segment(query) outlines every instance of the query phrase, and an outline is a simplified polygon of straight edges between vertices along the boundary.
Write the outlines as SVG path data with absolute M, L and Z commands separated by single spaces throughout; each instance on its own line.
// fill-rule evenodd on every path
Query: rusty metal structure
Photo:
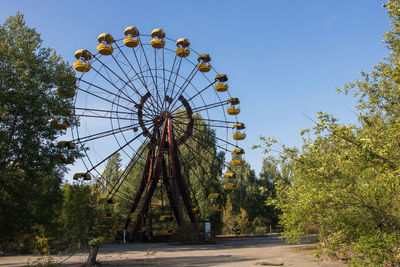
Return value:
M 81 184 L 94 182 L 100 186 L 104 193 L 104 198 L 100 202 L 105 208 L 99 216 L 105 219 L 112 219 L 116 215 L 112 207 L 118 200 L 127 204 L 130 208 L 124 224 L 124 232 L 128 232 L 130 240 L 142 240 L 146 236 L 153 236 L 152 221 L 152 200 L 157 192 L 161 198 L 161 210 L 158 221 L 171 226 L 158 231 L 155 235 L 170 235 L 173 231 L 171 224 L 181 227 L 186 221 L 193 223 L 199 219 L 201 213 L 221 212 L 221 198 L 222 190 L 236 190 L 238 177 L 233 166 L 241 166 L 245 163 L 243 159 L 244 150 L 238 146 L 238 140 L 246 139 L 245 124 L 237 121 L 240 110 L 240 99 L 231 96 L 228 89 L 228 75 L 219 73 L 211 66 L 211 55 L 198 53 L 190 47 L 191 43 L 187 38 L 170 39 L 163 29 L 155 29 L 149 34 L 139 33 L 139 29 L 131 25 L 123 31 L 125 38 L 115 38 L 109 33 L 102 33 L 97 37 L 98 44 L 95 50 L 85 49 L 78 49 L 74 55 L 77 60 L 73 65 L 76 72 L 76 89 L 67 91 L 58 87 L 55 94 L 74 104 L 75 115 L 80 124 L 69 131 L 70 127 L 68 123 L 59 121 L 55 118 L 49 125 L 64 134 L 67 140 L 61 140 L 56 144 L 65 156 L 58 159 L 70 165 L 75 162 L 69 153 L 79 148 L 83 155 L 81 164 L 76 165 L 79 170 L 72 178 Z M 202 187 L 204 199 L 208 199 L 209 204 L 208 209 L 198 205 L 194 191 L 189 182 L 189 171 Z M 204 155 L 216 156 L 217 151 L 232 153 L 232 160 L 222 166 L 212 174 L 210 168 L 215 165 L 214 159 L 208 159 Z M 135 192 L 122 192 L 120 188 L 139 168 L 141 173 L 134 176 L 140 181 Z M 203 146 L 206 135 L 211 135 L 215 142 L 213 150 Z M 163 195 L 167 197 L 170 214 L 164 212 Z M 204 186 L 205 179 L 213 179 L 213 187 Z M 183 147 L 190 157 L 189 161 L 181 152 Z M 123 171 L 113 170 L 122 164 L 126 165 Z M 114 167 L 108 165 L 110 161 L 114 162 Z M 195 169 L 199 167 L 202 175 Z
M 183 226 L 184 223 L 183 218 L 182 205 L 180 199 L 181 196 L 191 222 L 194 223 L 196 220 L 188 189 L 186 187 L 182 177 L 178 153 L 178 146 L 187 140 L 192 135 L 194 122 L 192 109 L 186 99 L 181 95 L 178 99 L 184 107 L 189 121 L 183 135 L 177 141 L 174 134 L 173 116 L 170 112 L 165 111 L 159 116 L 154 119 L 153 130 L 151 134 L 143 122 L 143 106 L 150 96 L 148 92 L 141 100 L 139 105 L 137 105 L 138 111 L 139 123 L 143 131 L 144 135 L 150 138 L 146 159 L 140 184 L 123 229 L 127 230 L 132 219 L 130 214 L 135 214 L 136 209 L 141 208 L 135 221 L 132 234 L 134 237 L 146 222 L 146 215 L 148 212 L 151 199 L 158 183 L 162 176 L 162 183 L 165 187 L 169 202 L 172 209 L 178 226 Z M 144 200 L 142 206 L 138 207 L 140 201 L 143 196 Z

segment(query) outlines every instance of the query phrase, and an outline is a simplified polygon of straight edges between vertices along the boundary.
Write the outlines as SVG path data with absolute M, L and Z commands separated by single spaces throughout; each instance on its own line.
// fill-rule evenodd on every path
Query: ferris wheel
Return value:
M 118 199 L 132 202 L 125 224 L 125 231 L 133 220 L 133 232 L 137 233 L 143 227 L 151 199 L 157 186 L 163 186 L 174 216 L 163 215 L 160 221 L 174 220 L 180 227 L 184 223 L 182 207 L 183 205 L 191 222 L 195 222 L 199 210 L 194 203 L 194 193 L 188 187 L 186 170 L 182 168 L 183 163 L 190 169 L 192 164 L 188 163 L 182 153 L 183 149 L 201 164 L 208 161 L 194 149 L 193 144 L 201 147 L 204 142 L 201 133 L 211 134 L 215 141 L 215 149 L 231 154 L 228 161 L 223 163 L 225 172 L 216 182 L 222 182 L 223 186 L 214 188 L 205 188 L 210 202 L 209 210 L 215 212 L 221 211 L 219 188 L 230 190 L 237 190 L 237 175 L 232 166 L 244 166 L 243 151 L 238 142 L 246 137 L 244 123 L 238 121 L 240 100 L 231 96 L 228 88 L 228 75 L 217 72 L 212 66 L 210 55 L 198 53 L 190 47 L 190 42 L 187 38 L 172 39 L 167 37 L 163 29 L 155 29 L 149 34 L 141 34 L 136 27 L 130 26 L 124 30 L 124 37 L 116 40 L 110 33 L 103 33 L 98 36 L 96 49 L 78 49 L 75 54 L 76 61 L 73 66 L 77 73 L 76 90 L 65 91 L 61 88 L 56 91 L 60 97 L 73 99 L 75 115 L 79 120 L 79 126 L 71 128 L 71 139 L 58 142 L 58 146 L 66 151 L 73 150 L 78 146 L 84 146 L 82 161 L 82 172 L 76 173 L 72 179 L 80 181 L 95 180 L 108 185 L 106 204 L 112 204 Z M 110 181 L 102 173 L 108 160 L 117 153 L 121 154 L 122 161 L 126 167 L 115 181 Z M 140 166 L 142 172 L 138 190 L 128 195 L 121 193 L 119 189 L 135 166 Z M 66 130 L 69 126 L 62 122 L 52 121 L 51 125 L 58 130 Z M 105 218 L 114 217 L 113 213 L 107 212 L 100 215 Z M 215 155 L 215 150 L 211 151 L 205 147 L 202 152 Z M 66 156 L 65 163 L 72 163 L 72 159 Z

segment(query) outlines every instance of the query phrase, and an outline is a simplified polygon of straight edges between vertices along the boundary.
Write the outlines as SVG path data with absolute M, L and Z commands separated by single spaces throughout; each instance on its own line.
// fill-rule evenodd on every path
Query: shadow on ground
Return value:
M 250 258 L 240 257 L 228 255 L 219 255 L 217 256 L 194 256 L 172 257 L 157 257 L 153 259 L 142 259 L 116 260 L 112 260 L 100 259 L 102 266 L 164 266 L 213 266 L 224 263 L 225 264 L 242 262 L 243 261 L 255 260 L 254 258 Z
M 282 246 L 287 245 L 284 240 L 280 239 L 280 234 L 271 234 L 271 235 L 260 237 L 251 237 L 229 238 L 219 238 L 216 240 L 216 244 L 185 245 L 177 245 L 165 243 L 138 243 L 116 244 L 108 244 L 104 245 L 100 248 L 99 253 L 116 253 L 114 252 L 123 253 L 133 251 L 137 252 L 142 251 L 147 252 L 145 251 L 153 250 L 165 252 L 174 252 L 181 251 L 183 252 L 197 250 L 216 250 L 252 248 L 274 246 Z M 300 243 L 304 244 L 312 242 L 312 239 L 311 241 L 307 239 Z

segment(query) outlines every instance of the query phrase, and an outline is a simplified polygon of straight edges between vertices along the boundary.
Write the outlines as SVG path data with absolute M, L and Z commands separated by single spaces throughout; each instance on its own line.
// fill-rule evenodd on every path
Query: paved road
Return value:
M 284 266 L 302 266 L 306 267 L 319 266 L 345 266 L 345 264 L 338 262 L 317 261 L 312 255 L 312 244 L 308 243 L 300 245 L 286 245 L 276 233 L 265 237 L 227 238 L 217 240 L 217 244 L 197 245 L 172 245 L 164 243 L 149 243 L 111 244 L 105 245 L 100 248 L 98 256 L 98 261 L 102 262 L 102 266 L 253 266 L 257 263 L 262 266 L 272 266 L 280 264 Z M 28 261 L 32 262 L 35 259 L 31 256 L 16 256 L 12 257 L 0 257 L 0 266 L 24 266 Z M 77 254 L 63 262 L 63 266 L 79 266 L 87 259 L 87 254 Z M 55 257 L 56 262 L 66 259 L 65 255 L 64 257 Z

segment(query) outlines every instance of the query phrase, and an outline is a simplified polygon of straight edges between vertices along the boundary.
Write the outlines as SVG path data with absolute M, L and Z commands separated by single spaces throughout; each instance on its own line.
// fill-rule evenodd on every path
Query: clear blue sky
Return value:
M 257 151 L 251 151 L 251 146 L 258 143 L 259 135 L 270 136 L 280 139 L 282 143 L 289 145 L 301 145 L 301 139 L 298 133 L 300 129 L 311 127 L 312 123 L 303 114 L 313 117 L 318 110 L 336 114 L 343 122 L 354 122 L 355 117 L 352 97 L 338 95 L 334 89 L 358 77 L 360 71 L 368 71 L 389 53 L 382 42 L 382 34 L 389 29 L 389 21 L 385 9 L 380 6 L 384 1 L 368 0 L 300 0 L 228 1 L 101 1 L 46 0 L 36 1 L 26 0 L 3 1 L 0 11 L 1 24 L 9 15 L 14 15 L 19 10 L 24 14 L 28 25 L 35 28 L 41 34 L 45 46 L 55 48 L 56 52 L 72 63 L 74 51 L 78 48 L 96 46 L 98 33 L 108 32 L 121 37 L 123 29 L 130 25 L 137 26 L 142 33 L 150 33 L 153 28 L 162 27 L 170 38 L 177 38 L 183 36 L 189 38 L 195 50 L 208 52 L 213 58 L 213 67 L 229 76 L 231 94 L 240 97 L 242 112 L 239 118 L 246 123 L 248 137 L 242 146 L 247 150 L 246 159 L 258 173 L 260 169 L 263 156 Z

